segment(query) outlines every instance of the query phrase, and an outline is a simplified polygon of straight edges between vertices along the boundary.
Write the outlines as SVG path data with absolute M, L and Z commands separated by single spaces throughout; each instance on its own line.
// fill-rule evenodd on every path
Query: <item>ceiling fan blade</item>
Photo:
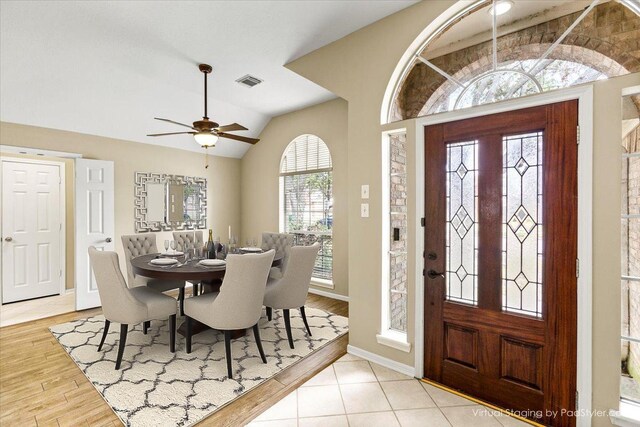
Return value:
M 252 144 L 256 144 L 260 140 L 258 139 L 252 138 L 235 135 L 222 132 L 217 132 L 218 136 L 229 139 L 236 140 Z
M 185 124 L 171 120 L 167 119 L 154 117 L 154 119 L 171 123 L 189 128 L 195 130 L 196 130 L 193 126 Z
M 236 123 L 231 124 L 217 127 L 216 130 L 220 132 L 237 131 L 248 130 L 248 129 L 241 125 Z
M 190 134 L 194 135 L 197 132 L 174 132 L 170 133 L 166 133 L 152 134 L 148 134 L 147 136 L 153 137 L 171 135 Z

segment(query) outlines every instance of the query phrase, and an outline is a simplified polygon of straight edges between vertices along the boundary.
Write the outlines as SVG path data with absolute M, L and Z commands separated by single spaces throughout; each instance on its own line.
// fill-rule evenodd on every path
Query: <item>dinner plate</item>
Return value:
M 179 261 L 173 258 L 155 258 L 150 261 L 150 264 L 162 266 L 166 266 L 175 264 L 179 263 L 177 262 Z
M 204 259 L 199 262 L 199 264 L 208 267 L 221 267 L 226 265 L 226 261 L 217 259 Z
M 169 252 L 161 253 L 160 256 L 165 257 L 179 257 L 184 255 L 184 253 L 180 251 L 171 251 L 173 252 Z
M 241 250 L 239 251 L 248 252 L 256 252 L 254 253 L 262 252 L 262 249 L 257 247 L 243 247 L 239 249 Z

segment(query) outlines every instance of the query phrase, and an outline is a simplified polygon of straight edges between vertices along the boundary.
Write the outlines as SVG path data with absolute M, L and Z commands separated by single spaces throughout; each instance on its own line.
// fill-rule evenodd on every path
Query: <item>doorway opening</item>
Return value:
M 73 227 L 68 235 L 69 223 L 73 219 L 68 217 L 69 206 L 73 206 L 73 195 L 67 191 L 67 172 L 73 173 L 73 168 L 63 159 L 30 154 L 6 152 L 3 146 L 2 160 L 2 300 L 3 307 L 0 324 L 4 326 L 66 312 L 73 311 L 73 275 L 68 276 L 68 258 L 69 241 L 73 234 Z

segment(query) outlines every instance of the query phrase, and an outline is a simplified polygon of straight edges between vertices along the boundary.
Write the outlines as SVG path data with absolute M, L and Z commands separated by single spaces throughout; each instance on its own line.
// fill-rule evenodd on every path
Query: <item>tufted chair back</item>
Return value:
M 130 287 L 134 287 L 134 282 L 135 276 L 132 269 L 131 259 L 138 256 L 149 254 L 158 253 L 156 241 L 156 235 L 153 233 L 143 233 L 145 234 L 123 235 L 122 240 L 126 261 L 128 277 L 128 282 Z
M 291 247 L 293 246 L 294 236 L 290 234 L 283 233 L 263 232 L 262 235 L 262 239 L 261 248 L 266 251 L 274 249 L 276 254 L 276 258 L 282 257 L 281 267 L 280 268 L 283 273 L 286 269 Z
M 173 232 L 173 239 L 176 243 L 176 249 L 183 252 L 186 242 L 195 247 L 200 247 L 204 246 L 203 235 L 202 230 L 197 230 L 195 231 L 181 231 Z

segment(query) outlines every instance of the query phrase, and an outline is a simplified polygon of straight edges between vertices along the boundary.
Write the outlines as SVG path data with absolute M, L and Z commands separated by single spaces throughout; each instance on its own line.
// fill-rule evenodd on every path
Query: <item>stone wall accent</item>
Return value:
M 407 168 L 406 145 L 406 134 L 397 134 L 390 137 L 390 234 L 390 274 L 389 280 L 390 286 L 390 328 L 406 332 L 407 320 L 407 216 Z M 399 228 L 399 241 L 394 241 L 393 236 L 394 228 Z
M 610 1 L 595 7 L 559 46 L 549 59 L 560 59 L 577 62 L 587 65 L 611 77 L 633 72 L 640 71 L 640 18 L 628 8 L 614 1 Z M 583 12 L 579 11 L 498 38 L 498 61 L 503 62 L 515 59 L 537 59 L 576 19 Z M 424 64 L 418 62 L 411 70 L 402 84 L 393 105 L 391 121 L 418 117 L 429 99 L 447 80 Z M 491 66 L 492 44 L 490 40 L 431 60 L 431 62 L 448 73 L 463 80 L 489 70 Z
M 628 281 L 623 289 L 622 298 L 623 307 L 622 311 L 623 319 L 622 332 L 634 337 L 640 337 L 640 282 Z M 628 240 L 628 249 L 625 253 L 623 244 L 623 263 L 626 255 L 626 266 L 623 264 L 623 272 L 626 270 L 630 276 L 640 277 L 640 220 L 629 220 L 628 228 L 623 226 L 623 231 L 627 231 L 627 236 L 623 236 L 623 243 Z M 629 214 L 640 214 L 640 158 L 630 158 L 627 164 L 627 191 L 623 193 L 623 201 L 627 201 L 627 209 Z M 636 380 L 640 381 L 640 344 L 631 342 L 626 345 L 628 349 L 626 364 L 628 371 Z M 623 141 L 623 148 L 625 152 L 632 153 L 640 152 L 640 126 L 637 126 Z M 623 356 L 625 349 L 623 346 Z

